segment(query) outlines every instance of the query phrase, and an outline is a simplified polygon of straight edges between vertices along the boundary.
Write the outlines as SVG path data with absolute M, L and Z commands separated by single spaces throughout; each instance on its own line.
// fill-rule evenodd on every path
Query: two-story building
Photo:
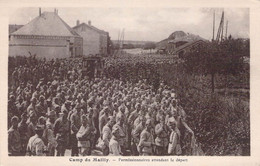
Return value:
M 36 55 L 37 58 L 44 58 L 48 59 L 59 58 L 75 57 L 83 55 L 83 40 L 81 36 L 60 18 L 57 11 L 53 12 L 47 12 L 41 13 L 41 10 L 38 16 L 31 21 L 9 35 L 9 56 L 25 56 Z

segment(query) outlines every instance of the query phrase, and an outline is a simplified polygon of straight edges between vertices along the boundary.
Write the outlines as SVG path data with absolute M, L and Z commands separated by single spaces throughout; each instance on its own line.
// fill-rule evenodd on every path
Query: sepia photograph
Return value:
M 8 30 L 8 93 L 7 114 L 7 128 L 4 129 L 8 136 L 8 156 L 153 156 L 251 156 L 250 125 L 250 24 L 249 16 L 250 8 L 197 8 L 193 7 L 173 8 L 138 8 L 130 7 L 126 8 L 73 7 L 21 7 L 10 10 Z

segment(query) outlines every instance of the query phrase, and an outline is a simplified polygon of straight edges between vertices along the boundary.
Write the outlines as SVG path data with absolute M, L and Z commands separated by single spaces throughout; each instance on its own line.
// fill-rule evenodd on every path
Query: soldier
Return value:
M 32 110 L 29 115 L 28 128 L 28 134 L 29 138 L 33 136 L 34 134 L 35 136 L 35 128 L 37 124 L 37 116 L 36 115 Z
M 140 110 L 138 117 L 136 118 L 133 124 L 133 128 L 134 130 L 136 126 L 137 127 L 142 121 L 142 120 L 145 116 L 145 111 L 144 110 Z
M 131 147 L 132 155 L 137 156 L 139 155 L 140 149 L 137 149 L 138 145 L 140 141 L 140 135 L 144 128 L 145 128 L 145 124 L 146 120 L 142 115 L 141 123 L 136 126 L 134 130 L 132 132 L 132 145 Z
M 115 156 L 121 156 L 122 154 L 120 146 L 118 140 L 120 138 L 119 129 L 117 127 L 113 127 L 112 133 L 112 137 L 109 143 L 109 147 L 110 155 Z
M 45 146 L 43 141 L 42 138 L 44 127 L 41 125 L 37 125 L 35 129 L 35 133 L 37 133 L 29 139 L 27 147 L 27 151 L 29 156 L 44 156 L 46 152 L 46 146 Z
M 90 141 L 91 133 L 91 129 L 87 120 L 88 119 L 86 115 L 82 115 L 81 118 L 81 122 L 82 124 L 79 130 L 76 135 L 78 142 L 78 146 L 80 149 L 80 153 L 82 156 L 91 155 L 91 148 Z
M 63 112 L 63 110 L 68 111 L 66 112 L 70 112 L 70 110 L 71 102 L 69 100 L 65 101 L 66 102 L 62 105 L 61 109 L 61 112 Z
M 126 143 L 127 145 L 126 138 L 126 134 L 125 121 L 124 116 L 120 115 L 122 116 L 117 116 L 116 119 L 116 124 L 112 127 L 114 128 L 118 128 L 119 130 L 119 134 L 120 138 L 119 136 L 118 140 L 122 154 L 125 155 L 126 155 Z
M 28 115 L 31 111 L 35 113 L 36 113 L 36 107 L 37 99 L 36 98 L 32 98 L 31 100 L 31 104 L 28 106 L 27 111 Z
M 171 155 L 177 155 L 181 154 L 181 148 L 179 143 L 180 141 L 180 134 L 178 130 L 177 131 L 176 122 L 172 117 L 169 121 L 168 125 L 169 125 L 171 132 L 169 139 L 168 154 Z
M 8 127 L 12 126 L 11 125 L 11 118 L 14 116 L 18 116 L 19 114 L 17 110 L 17 108 L 15 102 L 15 97 L 14 95 L 10 95 L 10 99 L 8 101 Z
M 145 124 L 145 128 L 142 132 L 140 136 L 140 141 L 138 147 L 139 145 L 138 149 L 139 147 L 141 154 L 142 155 L 144 156 L 153 155 L 153 146 L 155 145 L 154 142 L 153 134 L 151 132 L 152 127 L 151 120 L 147 120 Z
M 13 116 L 15 117 L 12 117 L 11 121 L 11 125 L 12 125 L 10 129 L 8 131 L 8 152 L 9 156 L 20 156 L 21 154 L 22 148 L 21 143 L 20 134 L 18 130 L 18 124 L 19 118 L 17 116 Z
M 139 114 L 140 109 L 141 111 L 141 106 L 138 102 L 134 107 L 135 107 L 135 110 L 132 112 L 130 114 L 128 118 L 128 124 L 127 122 L 128 128 L 127 126 L 128 131 L 129 135 L 128 133 L 129 136 L 128 140 L 128 144 L 132 145 L 131 144 L 132 140 L 131 135 L 133 127 L 134 122 L 138 116 Z M 130 140 L 130 144 L 129 142 Z M 134 153 L 133 151 L 132 153 Z
M 26 113 L 23 113 L 21 116 L 21 120 L 18 126 L 18 130 L 20 134 L 21 142 L 21 149 L 22 147 L 21 155 L 24 156 L 26 155 L 26 151 L 27 145 L 29 139 L 28 134 L 28 126 L 26 122 L 27 121 L 27 117 Z
M 41 95 L 39 98 L 39 102 L 36 106 L 36 113 L 38 117 L 42 116 L 46 116 L 47 110 L 47 102 L 46 104 L 44 96 Z
M 97 130 L 95 127 L 93 120 L 93 110 L 91 107 L 88 111 L 87 118 L 88 126 L 89 126 L 91 131 L 90 140 L 91 149 L 94 149 L 97 141 L 96 139 L 95 141 Z
M 155 130 L 156 137 L 155 141 L 156 147 L 156 154 L 160 156 L 166 155 L 167 154 L 168 138 L 168 134 L 169 130 L 166 124 L 165 123 L 165 118 L 164 116 L 160 116 L 159 121 L 160 119 L 160 123 L 156 125 Z
M 112 132 L 111 130 L 113 126 L 115 123 L 114 117 L 113 116 L 109 116 L 108 119 L 108 120 L 107 124 L 103 127 L 103 132 L 102 130 L 103 135 L 101 137 L 102 141 L 103 139 L 104 144 L 104 148 L 102 149 L 103 151 L 103 155 L 107 156 L 109 153 L 109 142 L 112 136 Z
M 57 147 L 56 148 L 57 152 L 56 156 L 64 156 L 66 148 L 68 145 L 69 138 L 70 126 L 68 119 L 67 120 L 68 112 L 64 110 L 60 113 L 61 117 L 56 120 L 54 124 L 54 135 L 56 138 L 57 143 Z
M 55 147 L 57 146 L 57 142 L 54 135 L 54 127 L 55 117 L 56 115 L 54 111 L 50 111 L 48 114 L 48 118 L 46 122 L 46 130 L 45 134 L 46 134 L 45 136 L 48 143 L 47 146 L 47 152 L 48 150 L 47 156 L 54 156 L 55 154 Z
M 19 115 L 20 117 L 21 115 L 24 111 L 23 104 L 22 106 L 23 99 L 21 95 L 18 95 L 16 104 L 17 112 L 18 113 L 17 116 Z
M 76 111 L 72 114 L 70 118 L 71 128 L 71 145 L 72 147 L 71 156 L 78 156 L 79 153 L 78 148 L 78 142 L 76 136 L 76 135 L 80 128 L 81 124 L 80 120 L 81 120 L 80 116 L 81 108 L 80 104 L 77 104 L 75 107 Z
M 104 114 L 101 115 L 99 119 L 99 127 L 100 135 L 102 135 L 103 128 L 106 124 L 108 122 L 108 118 L 109 114 L 108 116 L 109 111 L 108 107 L 105 107 L 104 110 Z

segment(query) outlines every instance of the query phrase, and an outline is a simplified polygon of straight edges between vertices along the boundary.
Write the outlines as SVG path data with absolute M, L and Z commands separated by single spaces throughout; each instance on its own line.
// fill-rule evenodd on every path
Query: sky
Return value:
M 223 9 L 225 13 L 225 27 L 228 20 L 228 35 L 231 35 L 236 38 L 249 38 L 249 8 L 56 8 L 58 10 L 58 14 L 66 23 L 72 27 L 76 25 L 76 20 L 87 23 L 90 19 L 92 25 L 102 30 L 109 32 L 112 40 L 117 40 L 120 32 L 124 31 L 124 40 L 149 41 L 153 41 L 157 42 L 166 38 L 175 31 L 182 31 L 200 36 L 208 40 L 212 40 L 213 30 L 213 14 L 215 10 L 215 37 L 216 35 Z M 26 24 L 31 20 L 39 15 L 39 8 L 14 8 L 9 11 L 9 24 Z M 41 8 L 41 12 L 53 12 L 54 8 Z

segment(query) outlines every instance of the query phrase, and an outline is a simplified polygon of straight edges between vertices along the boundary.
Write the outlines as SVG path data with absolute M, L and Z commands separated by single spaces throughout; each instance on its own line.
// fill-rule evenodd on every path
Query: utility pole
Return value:
M 122 40 L 121 38 L 122 42 L 122 47 L 123 49 L 124 41 L 124 33 L 125 29 L 123 29 L 122 34 Z
M 226 23 L 226 32 L 225 37 L 227 40 L 227 36 L 228 26 L 228 20 Z
M 224 16 L 224 12 L 223 10 L 221 20 L 219 26 L 217 34 L 216 39 L 217 42 L 221 41 L 223 36 L 223 28 Z
M 214 41 L 214 37 L 215 29 L 215 11 L 214 9 L 213 22 L 213 36 L 212 41 Z
M 221 30 L 222 28 L 221 35 L 221 42 L 223 40 L 223 36 L 224 28 L 224 10 L 223 13 L 223 17 L 222 26 Z
M 120 48 L 120 31 L 119 29 L 118 38 L 118 44 Z

